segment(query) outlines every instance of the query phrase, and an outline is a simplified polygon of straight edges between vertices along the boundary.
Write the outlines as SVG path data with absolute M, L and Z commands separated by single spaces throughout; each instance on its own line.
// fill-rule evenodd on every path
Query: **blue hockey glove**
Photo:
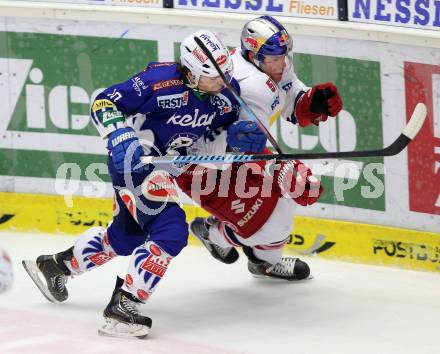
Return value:
M 107 148 L 111 153 L 112 159 L 116 169 L 119 173 L 130 172 L 141 172 L 144 167 L 134 167 L 140 163 L 140 158 L 144 153 L 137 137 L 136 137 L 132 128 L 126 127 L 112 132 L 109 137 L 108 141 Z M 124 171 L 124 160 L 127 158 L 128 170 Z
M 237 121 L 228 127 L 227 143 L 232 150 L 236 152 L 262 152 L 266 145 L 267 138 L 266 137 L 255 122 L 241 120 L 243 121 Z

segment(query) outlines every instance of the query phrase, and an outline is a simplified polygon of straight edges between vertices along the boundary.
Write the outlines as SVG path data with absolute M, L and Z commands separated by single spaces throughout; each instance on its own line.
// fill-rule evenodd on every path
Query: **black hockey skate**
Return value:
M 254 256 L 251 247 L 244 247 L 243 250 L 248 257 L 248 269 L 250 273 L 256 277 L 267 277 L 287 280 L 290 281 L 295 281 L 307 279 L 310 277 L 310 268 L 305 262 L 297 258 L 286 256 L 282 257 L 278 263 L 274 264 L 270 264 L 258 259 Z
M 234 247 L 230 247 L 224 248 L 217 245 L 208 240 L 209 234 L 209 228 L 216 225 L 219 222 L 212 216 L 207 218 L 197 217 L 191 222 L 190 227 L 191 232 L 199 239 L 208 250 L 214 258 L 226 264 L 231 264 L 238 260 L 239 256 L 238 251 Z
M 121 288 L 124 282 L 121 278 L 117 277 L 116 285 L 111 298 L 110 302 L 105 309 L 103 314 L 105 323 L 98 331 L 100 335 L 116 337 L 131 338 L 137 338 L 141 339 L 147 336 L 152 325 L 152 320 L 148 317 L 140 315 L 136 307 L 143 303 L 133 295 Z
M 36 261 L 26 260 L 22 261 L 23 266 L 42 294 L 51 302 L 62 302 L 68 299 L 68 292 L 65 286 L 67 279 L 71 274 L 64 261 L 69 261 L 73 256 L 73 246 L 67 250 L 53 255 L 42 255 L 38 257 Z

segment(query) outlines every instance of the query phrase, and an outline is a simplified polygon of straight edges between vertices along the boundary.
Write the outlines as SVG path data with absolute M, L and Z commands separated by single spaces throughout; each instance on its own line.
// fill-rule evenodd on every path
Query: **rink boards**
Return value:
M 379 265 L 395 266 L 410 269 L 440 272 L 440 234 L 436 233 L 341 221 L 297 216 L 294 221 L 294 226 L 291 232 L 287 250 L 296 254 L 313 255 L 329 259 Z M 71 201 L 65 201 L 62 197 L 49 195 L 18 194 L 12 193 L 0 193 L 0 230 L 6 230 L 26 232 L 41 232 L 59 234 L 70 234 L 75 235 L 92 226 L 106 226 L 112 217 L 112 202 L 108 199 L 101 199 L 73 197 Z M 197 216 L 208 215 L 200 207 L 189 205 L 184 205 L 188 222 Z M 199 244 L 191 234 L 189 243 L 195 246 Z

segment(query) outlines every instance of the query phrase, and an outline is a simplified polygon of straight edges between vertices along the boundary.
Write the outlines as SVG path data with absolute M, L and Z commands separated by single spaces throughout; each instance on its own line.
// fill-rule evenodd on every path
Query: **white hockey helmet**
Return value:
M 215 77 L 220 75 L 213 64 L 196 42 L 194 38 L 197 37 L 202 41 L 211 53 L 214 59 L 225 76 L 230 81 L 232 80 L 233 68 L 232 60 L 228 50 L 216 36 L 211 32 L 207 30 L 200 30 L 185 38 L 182 42 L 180 48 L 180 55 L 181 64 L 191 72 L 192 76 L 192 83 L 196 88 L 197 86 L 201 75 L 209 77 Z
M 255 58 L 254 62 L 258 67 L 261 61 L 263 63 L 265 55 L 287 55 L 292 49 L 292 39 L 283 25 L 271 16 L 261 16 L 246 23 L 243 28 L 241 35 L 241 44 L 242 52 L 247 60 L 249 51 L 255 53 Z

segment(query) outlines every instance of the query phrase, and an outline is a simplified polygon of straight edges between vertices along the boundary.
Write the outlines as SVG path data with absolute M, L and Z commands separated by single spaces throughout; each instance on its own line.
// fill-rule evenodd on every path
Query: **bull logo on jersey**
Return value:
M 224 95 L 220 93 L 214 96 L 211 96 L 211 104 L 217 107 L 220 111 L 220 115 L 231 112 L 233 108 L 232 105 L 231 101 Z

